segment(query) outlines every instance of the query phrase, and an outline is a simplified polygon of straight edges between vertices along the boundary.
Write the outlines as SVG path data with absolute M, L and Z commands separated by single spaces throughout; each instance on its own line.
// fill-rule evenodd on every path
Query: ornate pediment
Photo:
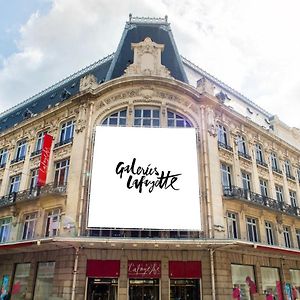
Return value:
M 164 44 L 158 44 L 154 42 L 148 37 L 145 40 L 139 43 L 132 43 L 131 46 L 134 52 L 134 60 L 132 64 L 128 66 L 125 72 L 124 76 L 134 76 L 138 75 L 149 76 L 159 76 L 164 77 L 171 78 L 170 72 L 166 67 L 161 64 L 161 54 L 164 49 Z

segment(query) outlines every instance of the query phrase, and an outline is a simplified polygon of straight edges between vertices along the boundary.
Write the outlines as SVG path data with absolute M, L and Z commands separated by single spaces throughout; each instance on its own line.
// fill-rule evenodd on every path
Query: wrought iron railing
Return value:
M 222 142 L 218 141 L 218 146 L 219 148 L 223 148 L 228 150 L 232 152 L 233 150 L 233 148 L 227 144 L 226 144 Z
M 245 158 L 249 160 L 251 160 L 251 156 L 244 152 L 238 151 L 238 155 Z
M 286 173 L 286 176 L 288 179 L 295 180 L 295 177 L 288 173 Z
M 282 174 L 282 171 L 278 168 L 272 167 L 272 170 L 277 173 Z
M 54 148 L 60 147 L 60 146 L 68 144 L 73 142 L 73 136 L 72 138 L 66 139 L 59 142 L 55 144 Z
M 16 159 L 11 160 L 11 164 L 21 161 L 24 161 L 25 160 L 25 156 L 21 156 L 19 157 L 14 158 Z
M 258 160 L 257 158 L 256 162 L 257 164 L 265 167 L 268 167 L 268 164 L 261 160 Z
M 246 190 L 242 188 L 234 186 L 230 186 L 232 187 L 223 187 L 223 195 L 226 197 L 246 200 L 252 203 L 263 206 L 270 209 L 283 212 L 284 213 L 295 216 L 300 216 L 300 208 L 296 207 L 284 202 L 280 202 L 276 200 L 266 196 L 259 194 L 253 192 L 249 190 Z
M 31 153 L 31 157 L 37 156 L 37 155 L 41 154 L 42 150 L 43 149 L 39 149 L 39 150 L 34 151 Z
M 29 189 L 17 192 L 14 192 L 4 196 L 0 198 L 0 207 L 2 207 L 12 205 L 18 202 L 21 202 L 31 200 L 38 198 L 41 198 L 47 195 L 64 195 L 66 192 L 67 185 L 62 186 L 58 186 L 53 183 L 49 183 L 41 187 L 36 187 Z

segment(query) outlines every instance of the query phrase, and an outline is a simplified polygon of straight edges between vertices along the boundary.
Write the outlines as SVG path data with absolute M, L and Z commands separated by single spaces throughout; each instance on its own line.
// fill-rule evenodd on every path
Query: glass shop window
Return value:
M 292 295 L 293 293 L 294 297 L 298 297 L 293 299 L 299 299 L 300 295 L 300 270 L 292 269 L 290 269 L 291 282 L 292 288 Z
M 11 290 L 12 298 L 10 299 L 17 300 L 25 299 L 25 298 L 29 281 L 30 273 L 30 263 L 21 263 L 16 265 L 15 273 L 12 288 L 12 292 Z
M 129 282 L 129 300 L 159 300 L 159 280 L 157 279 L 130 279 Z
M 118 297 L 118 279 L 104 278 L 89 278 L 88 281 L 88 288 L 87 295 L 88 295 L 87 299 L 92 300 L 97 300 L 101 299 L 110 300 L 116 300 Z
M 35 285 L 34 296 L 34 300 L 40 300 L 49 299 L 49 298 L 52 294 L 53 280 L 54 278 L 55 262 L 40 262 L 39 264 L 38 262 L 38 267 Z
M 253 266 L 245 265 L 232 264 L 231 266 L 232 282 L 232 296 L 235 300 L 235 298 L 242 300 L 250 300 L 252 295 L 257 293 L 257 290 L 255 281 L 254 270 Z
M 199 279 L 173 279 L 171 280 L 170 281 L 170 300 L 179 300 L 177 299 L 186 300 L 200 300 L 200 283 Z
M 276 297 L 273 299 L 278 299 L 278 295 L 282 295 L 281 285 L 278 268 L 266 267 L 261 267 L 262 287 L 263 293 L 267 296 L 272 297 L 270 296 Z

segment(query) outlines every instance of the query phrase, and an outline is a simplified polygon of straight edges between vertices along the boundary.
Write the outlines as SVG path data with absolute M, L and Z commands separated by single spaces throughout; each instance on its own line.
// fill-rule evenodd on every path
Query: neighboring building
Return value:
M 179 55 L 167 19 L 130 17 L 116 52 L 78 72 L 0 115 L 0 273 L 5 289 L 10 290 L 13 299 L 201 299 L 229 299 L 240 292 L 243 299 L 264 299 L 268 292 L 278 296 L 293 288 L 300 289 L 300 213 L 298 201 L 300 194 L 300 131 L 289 127 L 245 97 Z M 97 125 L 109 126 L 194 127 L 197 134 L 197 143 L 202 230 L 187 231 L 104 228 L 86 228 L 95 129 Z M 46 184 L 40 188 L 36 186 L 45 132 L 54 137 L 50 154 Z M 101 210 L 99 217 L 107 212 Z M 166 214 L 173 211 L 171 206 Z

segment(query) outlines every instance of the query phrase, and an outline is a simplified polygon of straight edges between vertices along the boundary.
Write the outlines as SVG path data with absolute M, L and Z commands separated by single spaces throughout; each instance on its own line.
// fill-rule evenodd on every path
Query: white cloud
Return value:
M 19 51 L 6 58 L 1 58 L 0 71 L 0 110 L 6 109 L 87 65 L 115 51 L 130 11 L 135 16 L 168 16 L 179 52 L 198 65 L 250 98 L 259 105 L 275 114 L 292 126 L 300 127 L 300 121 L 296 113 L 300 108 L 300 79 L 298 72 L 300 65 L 300 43 L 297 30 L 300 26 L 300 20 L 297 15 L 300 5 L 297 0 L 288 0 L 284 2 L 277 0 L 228 0 L 216 1 L 204 0 L 200 2 L 196 0 L 175 1 L 167 0 L 148 1 L 129 0 L 125 1 L 73 0 L 56 0 L 48 13 L 43 15 L 35 11 L 20 31 L 20 38 L 17 42 Z

